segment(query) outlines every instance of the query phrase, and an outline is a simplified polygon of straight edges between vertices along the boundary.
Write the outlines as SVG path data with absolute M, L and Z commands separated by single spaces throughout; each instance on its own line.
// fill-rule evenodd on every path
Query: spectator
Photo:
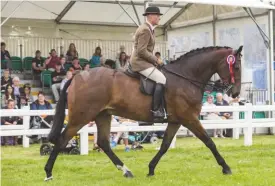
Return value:
M 164 61 L 161 59 L 161 55 L 160 52 L 156 52 L 155 55 L 157 58 L 158 59 L 162 61 L 163 61 L 163 64 L 167 64 L 167 61 L 164 60 Z
M 223 99 L 223 97 L 222 93 L 217 93 L 216 98 L 216 100 L 215 105 L 220 106 L 229 106 L 229 103 Z M 222 119 L 228 119 L 232 117 L 232 112 L 220 112 L 219 115 Z M 232 136 L 232 129 L 227 129 L 223 130 L 225 135 L 229 137 L 230 137 L 231 134 Z
M 90 70 L 90 66 L 89 63 L 85 63 L 83 67 L 84 72 L 85 71 L 89 71 Z
M 222 120 L 222 118 L 220 117 L 218 112 L 209 112 L 204 114 L 204 119 L 207 120 Z M 202 105 L 204 106 L 211 107 L 215 107 L 217 106 L 213 103 L 214 97 L 212 95 L 208 95 L 207 97 L 207 101 Z M 216 138 L 220 136 L 222 138 L 224 138 L 223 134 L 223 130 L 221 129 L 214 129 L 214 134 L 212 135 Z
M 102 57 L 101 50 L 101 48 L 100 47 L 96 47 L 95 52 L 92 57 L 90 61 L 91 65 L 96 67 L 101 66 L 101 61 L 100 61 Z
M 14 94 L 18 108 L 20 109 L 20 95 L 22 91 L 22 88 L 20 86 L 20 81 L 19 77 L 15 76 L 13 79 L 13 85 L 12 85 L 14 89 Z
M 4 91 L 5 90 L 7 85 L 12 85 L 12 78 L 10 76 L 10 71 L 6 69 L 7 70 L 4 70 L 3 76 L 1 78 L 1 91 Z
M 27 103 L 32 103 L 34 101 L 33 97 L 31 93 L 31 88 L 29 84 L 25 84 L 23 88 L 24 92 L 21 97 L 20 99 L 21 103 L 21 108 L 22 106 L 26 106 L 29 104 Z
M 67 81 L 71 79 L 73 76 L 73 75 L 72 71 L 67 71 L 66 76 L 67 77 L 63 79 L 60 85 L 60 90 L 62 90 Z
M 6 60 L 7 62 L 8 63 L 4 65 L 2 62 L 1 69 L 6 69 L 7 67 L 10 71 L 12 69 L 11 62 L 11 57 L 9 53 L 10 52 L 5 49 L 6 48 L 6 44 L 3 42 L 1 42 L 1 60 Z
M 161 59 L 161 55 L 160 52 L 156 52 L 155 55 L 158 59 Z
M 127 153 L 130 149 L 128 140 L 129 134 L 128 132 L 117 132 L 116 136 L 114 138 L 111 142 L 111 147 L 113 147 L 114 148 L 117 144 L 120 138 L 122 138 L 123 141 L 125 146 L 125 150 Z M 118 126 L 127 126 L 130 122 L 133 123 L 135 122 L 130 120 L 129 120 L 125 118 L 119 117 L 115 117 L 117 116 L 113 117 L 113 120 L 111 125 L 113 126 L 111 127 Z M 117 123 L 118 122 L 120 123 Z
M 46 62 L 46 68 L 49 70 L 54 71 L 55 67 L 55 66 L 59 61 L 60 63 L 60 58 L 57 56 L 55 48 L 54 50 L 53 48 L 49 54 L 51 55 L 46 59 L 45 64 Z
M 56 102 L 58 102 L 59 98 L 59 93 L 61 82 L 64 78 L 65 74 L 66 75 L 65 71 L 61 71 L 61 64 L 62 63 L 58 62 L 57 63 L 55 66 L 55 71 L 51 74 L 52 80 L 52 91 Z
M 52 108 L 51 104 L 47 101 L 45 100 L 45 96 L 44 92 L 40 91 L 38 94 L 38 99 L 32 103 L 31 102 L 30 109 L 33 110 L 47 110 L 52 109 Z
M 101 65 L 104 67 L 108 68 L 112 68 L 115 67 L 116 62 L 110 59 L 104 60 L 103 58 L 101 61 Z
M 217 93 L 216 98 L 216 100 L 215 105 L 220 106 L 227 106 L 229 105 L 228 102 L 226 102 L 223 98 L 223 97 L 222 93 Z M 231 112 L 220 112 L 219 116 L 220 114 L 220 116 L 226 118 L 224 119 L 229 119 L 232 114 Z
M 116 69 L 120 69 L 124 70 L 128 68 L 129 64 L 127 57 L 125 52 L 121 52 L 119 57 L 120 58 L 116 60 Z
M 60 57 L 61 69 L 61 71 L 66 71 L 65 65 L 66 61 L 66 59 L 62 54 Z
M 8 116 L 6 117 L 2 117 L 1 119 L 1 123 L 5 125 L 16 125 L 20 123 L 22 124 L 22 119 L 20 117 L 14 116 Z M 7 145 L 17 145 L 18 143 L 18 136 L 6 136 L 1 139 L 3 139 L 2 144 Z M 7 107 L 6 105 L 5 109 L 15 109 L 15 105 L 16 105 L 14 101 L 15 100 L 9 99 L 7 103 Z
M 77 51 L 74 43 L 71 43 L 69 46 L 69 48 L 66 54 L 66 62 L 68 63 L 72 63 L 72 61 L 76 58 L 78 58 L 78 53 Z
M 31 117 L 31 127 L 29 128 L 33 129 L 48 128 L 50 127 L 46 126 L 44 125 L 50 125 L 50 122 L 51 124 L 53 120 L 53 116 L 43 115 L 41 116 L 37 116 Z M 31 102 L 30 109 L 31 110 L 49 110 L 53 109 L 51 105 L 48 101 L 45 100 L 45 95 L 41 90 L 38 94 L 38 99 L 32 103 Z M 35 136 L 29 136 L 33 141 L 38 140 L 39 140 L 40 136 L 38 138 L 38 135 L 33 135 Z
M 46 69 L 46 63 L 45 65 L 44 61 L 41 56 L 41 53 L 38 49 L 35 53 L 35 58 L 33 58 L 32 62 L 32 66 L 34 74 L 41 74 L 42 71 Z
M 120 50 L 117 52 L 116 59 L 119 59 L 122 52 L 124 52 L 126 54 L 125 50 L 125 46 L 124 45 L 120 45 Z M 127 58 L 129 57 L 127 56 L 126 56 Z
M 14 87 L 13 89 L 12 85 L 7 85 L 5 91 L 4 95 L 2 95 L 2 99 L 1 106 L 3 108 L 7 106 L 8 102 L 8 100 L 14 100 L 15 105 L 17 105 L 17 101 L 14 94 Z
M 82 68 L 78 59 L 76 58 L 75 58 L 72 63 L 72 67 L 69 69 L 73 69 L 73 71 L 80 70 L 82 70 Z

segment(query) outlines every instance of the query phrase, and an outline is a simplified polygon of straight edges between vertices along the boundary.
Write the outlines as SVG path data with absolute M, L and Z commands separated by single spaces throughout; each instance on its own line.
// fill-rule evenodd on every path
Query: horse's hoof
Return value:
M 49 176 L 51 177 L 47 177 L 43 180 L 45 181 L 49 181 L 53 179 L 53 176 Z
M 147 174 L 147 177 L 150 177 L 154 176 L 154 173 L 151 173 Z
M 133 178 L 134 177 L 131 171 L 127 171 L 124 175 L 124 177 L 129 178 Z
M 223 171 L 222 171 L 224 175 L 231 175 L 232 173 L 230 169 L 223 169 Z

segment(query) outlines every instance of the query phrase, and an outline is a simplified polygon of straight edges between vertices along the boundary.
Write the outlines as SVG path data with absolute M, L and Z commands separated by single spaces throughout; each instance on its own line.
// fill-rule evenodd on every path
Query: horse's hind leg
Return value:
M 133 177 L 132 173 L 131 172 L 115 154 L 112 150 L 110 146 L 109 138 L 110 134 L 111 120 L 111 115 L 109 114 L 105 111 L 104 111 L 97 115 L 96 120 L 95 120 L 98 132 L 98 139 L 97 141 L 98 145 L 106 154 L 118 169 L 123 171 L 124 176 L 129 178 Z
M 149 172 L 148 176 L 152 176 L 154 175 L 154 171 L 156 166 L 161 158 L 167 151 L 170 146 L 171 143 L 181 124 L 174 124 L 168 123 L 168 125 L 166 129 L 162 143 L 160 149 L 153 159 L 151 161 L 149 164 Z
M 55 143 L 54 147 L 46 164 L 44 169 L 46 173 L 46 176 L 45 181 L 51 180 L 53 178 L 52 175 L 52 170 L 57 157 L 60 151 L 65 148 L 69 141 L 73 136 L 77 134 L 77 131 L 83 127 L 83 125 L 72 125 L 72 123 L 70 122 L 60 136 L 58 141 Z
M 66 147 L 69 141 L 70 140 L 71 140 L 84 125 L 90 121 L 93 121 L 97 113 L 96 112 L 92 113 L 88 113 L 84 116 L 82 110 L 78 111 L 79 110 L 72 110 L 71 108 L 71 112 L 69 114 L 69 122 L 66 127 L 64 131 L 62 132 L 54 146 L 53 151 L 52 151 L 44 169 L 46 173 L 47 179 L 46 177 L 45 181 L 52 179 L 52 170 L 57 157 L 60 151 Z M 62 124 L 63 126 L 63 121 Z
M 210 149 L 216 160 L 219 165 L 223 168 L 222 172 L 225 174 L 231 174 L 231 170 L 229 166 L 227 164 L 224 159 L 220 154 L 217 149 L 215 144 L 211 138 L 208 135 L 198 119 L 195 120 L 184 124 L 187 124 L 183 126 L 187 127 L 191 132 L 192 132 Z

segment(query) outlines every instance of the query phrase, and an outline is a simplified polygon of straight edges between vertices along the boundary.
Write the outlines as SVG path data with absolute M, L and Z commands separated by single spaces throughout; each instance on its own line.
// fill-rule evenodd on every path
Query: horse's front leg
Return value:
M 168 123 L 168 125 L 166 129 L 162 143 L 160 149 L 153 159 L 151 161 L 149 164 L 149 172 L 148 176 L 152 176 L 154 175 L 154 171 L 156 166 L 161 158 L 167 151 L 170 146 L 171 143 L 181 124 Z

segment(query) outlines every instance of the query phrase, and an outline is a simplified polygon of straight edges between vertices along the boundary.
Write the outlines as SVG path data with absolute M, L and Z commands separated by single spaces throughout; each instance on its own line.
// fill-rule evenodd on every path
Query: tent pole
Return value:
M 117 2 L 118 4 L 128 16 L 139 28 L 139 25 L 132 17 L 121 4 L 118 0 Z
M 216 24 L 217 16 L 216 5 L 213 5 L 213 20 L 212 24 L 213 28 L 213 46 L 216 46 Z
M 272 105 L 274 104 L 274 69 L 273 65 L 274 59 L 274 49 L 273 32 L 273 10 L 269 10 L 268 15 L 268 23 L 269 35 L 270 43 L 269 50 L 268 55 L 269 53 L 268 63 L 269 63 L 267 71 L 268 69 L 269 71 L 269 82 L 269 100 L 270 100 L 269 104 Z M 275 127 L 273 127 L 270 132 L 274 135 L 275 135 Z M 273 117 L 275 113 L 275 112 L 270 112 L 269 115 L 269 117 Z
M 22 4 L 24 1 L 25 0 L 21 0 L 21 2 L 19 4 L 13 11 L 1 24 L 2 27 L 10 18 L 17 10 Z

